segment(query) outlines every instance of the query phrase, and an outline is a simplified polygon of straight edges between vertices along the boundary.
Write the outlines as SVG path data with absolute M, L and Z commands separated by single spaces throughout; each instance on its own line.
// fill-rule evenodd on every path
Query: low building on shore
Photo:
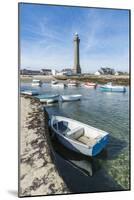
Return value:
M 40 70 L 31 70 L 25 69 L 21 69 L 20 72 L 21 75 L 40 75 Z
M 52 70 L 50 69 L 41 69 L 40 72 L 42 75 L 52 75 Z
M 66 68 L 62 70 L 63 75 L 69 75 L 67 76 L 73 75 L 73 70 L 70 68 Z
M 68 68 L 66 68 L 61 71 L 56 73 L 56 75 L 60 76 L 64 75 L 69 76 L 73 75 L 73 73 L 72 69 Z

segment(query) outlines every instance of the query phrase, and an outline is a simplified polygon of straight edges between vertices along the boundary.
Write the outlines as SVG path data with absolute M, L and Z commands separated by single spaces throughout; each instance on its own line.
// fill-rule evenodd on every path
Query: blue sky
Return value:
M 129 71 L 129 12 L 126 10 L 121 10 L 86 8 L 75 7 L 53 6 L 33 4 L 26 4 L 20 3 L 20 36 L 21 68 L 33 69 L 37 69 L 48 68 L 60 70 L 63 68 L 72 68 L 74 59 L 73 37 L 76 32 L 79 34 L 80 40 L 80 64 L 83 72 L 93 72 L 97 71 L 101 67 L 110 67 L 116 70 Z

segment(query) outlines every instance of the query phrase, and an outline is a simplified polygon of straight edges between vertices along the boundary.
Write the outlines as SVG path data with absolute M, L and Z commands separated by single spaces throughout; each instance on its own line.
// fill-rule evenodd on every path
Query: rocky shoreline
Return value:
M 20 120 L 19 143 L 19 197 L 29 196 L 44 195 L 59 194 L 63 194 L 70 193 L 65 183 L 62 178 L 59 174 L 52 158 L 53 151 L 51 143 L 49 138 L 48 119 L 47 111 L 45 112 L 40 102 L 32 97 L 21 95 L 20 100 Z
M 128 75 L 98 75 L 100 76 L 95 75 L 91 75 L 75 76 L 68 76 L 68 77 L 64 75 L 60 76 L 51 76 L 53 75 L 46 76 L 42 75 L 42 76 L 37 75 L 33 76 L 27 75 L 21 75 L 20 78 L 22 82 L 27 83 L 31 82 L 33 78 L 34 79 L 38 79 L 45 83 L 46 82 L 51 82 L 53 80 L 64 81 L 65 83 L 69 80 L 75 80 L 80 83 L 87 82 L 94 82 L 98 84 L 105 84 L 109 82 L 111 82 L 116 85 L 121 85 L 130 86 L 130 76 Z

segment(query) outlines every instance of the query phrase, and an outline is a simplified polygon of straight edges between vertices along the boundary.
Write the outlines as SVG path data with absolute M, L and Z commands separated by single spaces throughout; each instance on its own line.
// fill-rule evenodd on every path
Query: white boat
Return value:
M 20 94 L 30 95 L 31 96 L 38 95 L 40 93 L 38 91 L 30 90 L 25 90 L 20 92 L 22 93 Z
M 61 83 L 57 83 L 55 84 L 51 84 L 52 87 L 60 88 L 64 88 L 65 86 L 65 84 Z
M 101 91 L 110 92 L 126 92 L 126 88 L 123 86 L 115 86 L 111 84 L 113 83 L 110 82 L 105 85 L 101 86 L 100 87 Z
M 50 126 L 53 132 L 57 138 L 63 145 L 69 149 L 83 154 L 89 156 L 94 156 L 100 153 L 106 146 L 108 142 L 108 137 L 109 133 L 106 132 L 93 127 L 80 122 L 69 118 L 67 118 L 60 116 L 55 116 L 53 115 L 50 120 Z
M 67 86 L 70 87 L 76 87 L 78 85 L 75 83 L 68 83 Z
M 90 88 L 96 88 L 96 83 L 88 82 L 84 84 L 85 87 Z
M 32 82 L 32 86 L 41 86 L 42 85 L 42 81 L 41 80 L 33 79 Z
M 52 79 L 51 84 L 57 84 L 59 82 L 57 80 L 53 80 Z
M 83 95 L 77 94 L 73 95 L 60 95 L 59 100 L 62 101 L 73 101 L 80 100 L 82 96 Z
M 76 81 L 74 80 L 70 80 L 68 84 L 66 85 L 69 87 L 76 87 L 78 85 Z
M 46 95 L 43 94 L 41 95 L 35 96 L 41 101 L 39 102 L 49 103 L 53 103 L 58 101 L 59 99 L 59 95 L 57 94 L 52 95 L 54 94 L 44 94 Z

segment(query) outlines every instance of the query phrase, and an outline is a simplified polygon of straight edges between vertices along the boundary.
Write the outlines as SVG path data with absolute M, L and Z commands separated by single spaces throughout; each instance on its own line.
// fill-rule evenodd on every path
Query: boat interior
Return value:
M 68 138 L 72 139 L 80 143 L 87 145 L 89 147 L 93 146 L 96 142 L 99 138 L 100 140 L 100 135 L 98 138 L 98 136 L 94 138 L 92 137 L 86 136 L 85 134 L 85 130 L 84 128 L 80 126 L 74 127 L 69 128 L 68 124 L 70 124 L 66 121 L 55 121 L 53 125 L 53 126 L 57 132 L 58 131 L 61 134 L 67 137 Z

